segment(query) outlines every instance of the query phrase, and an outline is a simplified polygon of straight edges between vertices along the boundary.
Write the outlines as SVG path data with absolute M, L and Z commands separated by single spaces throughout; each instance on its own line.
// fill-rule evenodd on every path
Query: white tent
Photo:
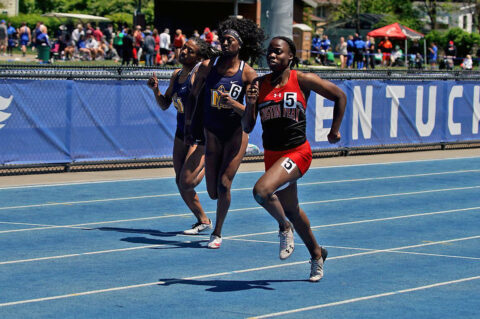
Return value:
M 85 14 L 64 13 L 62 13 L 50 12 L 52 13 L 48 13 L 41 15 L 44 16 L 49 17 L 64 18 L 77 19 L 83 22 L 84 21 L 110 21 L 108 18 L 97 16 Z

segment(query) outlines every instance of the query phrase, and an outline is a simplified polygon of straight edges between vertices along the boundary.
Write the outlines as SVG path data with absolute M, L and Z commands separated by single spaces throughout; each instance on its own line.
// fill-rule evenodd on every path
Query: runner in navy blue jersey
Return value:
M 179 61 L 183 67 L 174 71 L 170 80 L 170 84 L 164 95 L 159 91 L 158 84 L 158 80 L 155 74 L 148 80 L 148 84 L 153 90 L 157 103 L 162 110 L 166 110 L 172 102 L 177 110 L 177 125 L 173 150 L 173 162 L 176 175 L 176 181 L 180 194 L 187 205 L 197 219 L 196 223 L 192 225 L 192 228 L 184 231 L 185 234 L 194 235 L 212 228 L 212 224 L 206 215 L 199 201 L 199 199 L 194 189 L 201 181 L 204 175 L 204 153 L 205 149 L 204 144 L 205 139 L 202 130 L 195 132 L 194 136 L 195 142 L 190 145 L 184 142 L 184 135 L 185 117 L 184 108 L 187 98 L 190 93 L 195 76 L 201 61 L 210 57 L 213 52 L 210 46 L 204 41 L 198 38 L 192 38 L 184 44 L 180 52 Z
M 229 18 L 221 23 L 218 28 L 222 50 L 222 54 L 218 57 L 202 63 L 197 73 L 193 89 L 186 108 L 186 129 L 200 118 L 203 118 L 206 140 L 205 153 L 205 173 L 208 193 L 211 198 L 217 200 L 217 206 L 215 228 L 211 236 L 208 248 L 216 249 L 220 247 L 222 241 L 221 232 L 231 201 L 230 191 L 233 179 L 238 169 L 245 152 L 248 142 L 248 135 L 242 130 L 241 119 L 245 108 L 243 101 L 245 91 L 256 77 L 256 72 L 245 61 L 256 59 L 263 52 L 262 43 L 265 37 L 263 31 L 253 21 L 246 19 Z M 186 133 L 186 141 L 192 143 L 192 137 L 190 133 Z M 203 92 L 204 96 L 200 97 Z

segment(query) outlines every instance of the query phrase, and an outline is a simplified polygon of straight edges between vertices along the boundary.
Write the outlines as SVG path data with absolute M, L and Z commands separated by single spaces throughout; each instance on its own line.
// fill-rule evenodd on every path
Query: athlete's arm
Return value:
M 310 91 L 312 91 L 334 102 L 333 119 L 331 128 L 328 137 L 329 143 L 335 143 L 339 141 L 341 137 L 339 130 L 345 110 L 347 98 L 344 92 L 337 86 L 331 82 L 323 79 L 312 73 L 307 73 L 297 72 L 297 76 L 300 87 L 304 93 L 307 101 Z
M 228 92 L 226 93 L 220 93 L 220 103 L 228 106 L 234 110 L 238 114 L 242 116 L 245 111 L 245 105 L 233 99 Z M 242 74 L 242 81 L 244 84 L 246 91 L 248 91 L 252 82 L 258 76 L 255 70 L 247 64 L 245 62 L 244 70 Z
M 259 89 L 262 78 L 256 78 L 249 87 L 246 93 L 246 105 L 244 114 L 242 117 L 242 125 L 243 129 L 246 133 L 250 133 L 254 128 L 256 122 L 258 111 L 257 102 L 259 94 Z
M 172 96 L 171 98 L 172 93 L 174 80 L 177 76 L 180 69 L 178 69 L 174 71 L 170 80 L 169 86 L 166 91 L 164 95 L 160 92 L 158 85 L 158 79 L 155 73 L 156 72 L 154 72 L 152 77 L 149 79 L 147 83 L 149 87 L 153 90 L 156 101 L 159 106 L 162 110 L 167 110 L 170 105 L 172 101 Z

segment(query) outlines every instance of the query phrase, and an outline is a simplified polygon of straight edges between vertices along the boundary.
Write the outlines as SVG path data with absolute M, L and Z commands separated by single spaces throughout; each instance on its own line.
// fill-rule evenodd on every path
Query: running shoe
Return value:
M 209 220 L 209 224 L 205 223 L 198 222 L 192 225 L 192 228 L 187 230 L 183 231 L 184 234 L 189 235 L 196 235 L 206 230 L 211 229 L 212 229 L 212 224 L 211 220 Z
M 287 258 L 293 253 L 294 249 L 293 227 L 290 223 L 290 227 L 288 230 L 284 231 L 279 231 L 280 242 L 280 246 L 279 255 L 280 259 L 283 260 Z
M 216 249 L 220 248 L 222 242 L 222 238 L 219 236 L 213 235 L 213 233 L 210 237 L 210 242 L 209 242 L 207 247 L 211 249 Z
M 313 258 L 310 260 L 311 266 L 310 278 L 308 279 L 312 282 L 318 282 L 323 276 L 323 268 L 324 262 L 328 256 L 328 252 L 325 248 L 321 247 L 321 254 L 322 254 L 321 258 L 317 259 L 313 259 Z

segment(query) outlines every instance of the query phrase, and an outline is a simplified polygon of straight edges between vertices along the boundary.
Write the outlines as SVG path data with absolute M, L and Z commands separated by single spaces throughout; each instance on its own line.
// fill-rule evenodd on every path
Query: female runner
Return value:
M 294 227 L 310 252 L 311 258 L 311 266 L 310 281 L 319 281 L 323 275 L 323 263 L 327 256 L 327 250 L 319 246 L 312 232 L 309 221 L 304 211 L 299 207 L 296 181 L 305 174 L 311 164 L 312 154 L 310 146 L 306 138 L 306 105 L 311 91 L 321 95 L 335 102 L 332 126 L 328 136 L 329 143 L 337 143 L 340 139 L 339 130 L 346 104 L 346 97 L 343 91 L 331 82 L 324 80 L 313 74 L 299 72 L 290 69 L 298 63 L 295 45 L 291 39 L 284 37 L 276 37 L 271 40 L 267 52 L 267 62 L 272 72 L 259 78 L 252 85 L 247 92 L 246 109 L 242 122 L 244 129 L 247 133 L 252 131 L 256 121 L 257 114 L 260 114 L 263 131 L 264 159 L 266 172 L 256 183 L 253 190 L 254 199 L 269 212 L 279 222 L 280 252 L 280 259 L 287 259 L 294 250 L 293 229 Z
M 169 86 L 164 95 L 160 91 L 158 85 L 158 79 L 155 74 L 148 80 L 148 84 L 153 90 L 157 103 L 162 110 L 166 110 L 172 102 L 177 110 L 177 127 L 174 141 L 173 154 L 173 161 L 177 186 L 182 197 L 186 204 L 198 220 L 190 229 L 184 231 L 185 234 L 194 235 L 211 228 L 211 222 L 206 215 L 199 201 L 199 199 L 194 189 L 201 181 L 204 175 L 204 140 L 203 131 L 195 135 L 196 142 L 190 145 L 184 143 L 184 127 L 185 121 L 184 106 L 191 89 L 198 66 L 200 61 L 209 57 L 212 51 L 209 45 L 204 41 L 198 38 L 192 38 L 184 44 L 180 52 L 179 61 L 182 65 L 182 69 L 175 70 L 172 75 Z
M 190 129 L 189 126 L 203 116 L 203 122 L 206 139 L 205 170 L 207 189 L 210 197 L 217 200 L 217 204 L 215 228 L 211 235 L 208 248 L 219 249 L 222 242 L 221 232 L 231 201 L 230 191 L 233 179 L 243 158 L 248 142 L 248 136 L 242 129 L 241 120 L 245 107 L 242 103 L 245 91 L 256 77 L 256 72 L 245 61 L 257 58 L 262 52 L 262 43 L 264 39 L 264 33 L 253 21 L 245 19 L 230 18 L 220 23 L 219 31 L 222 54 L 215 59 L 204 61 L 198 70 L 193 89 L 186 108 L 186 130 Z M 198 98 L 203 91 L 204 97 Z M 189 134 L 185 138 L 190 139 Z

